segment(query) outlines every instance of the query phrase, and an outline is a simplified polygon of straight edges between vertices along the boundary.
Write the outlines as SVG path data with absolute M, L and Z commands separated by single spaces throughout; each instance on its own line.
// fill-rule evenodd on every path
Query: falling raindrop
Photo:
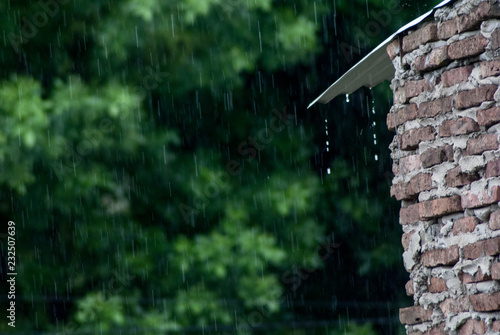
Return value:
M 376 153 L 374 157 L 376 162 L 377 160 L 378 162 L 378 156 Z
M 331 174 L 331 169 L 329 168 L 327 168 L 327 174 Z
M 349 98 L 349 94 L 346 94 L 346 101 L 347 103 L 350 102 Z

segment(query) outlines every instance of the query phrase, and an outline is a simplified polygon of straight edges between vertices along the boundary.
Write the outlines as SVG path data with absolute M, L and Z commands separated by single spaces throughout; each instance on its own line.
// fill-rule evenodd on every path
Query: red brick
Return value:
M 500 107 L 495 107 L 488 109 L 478 110 L 477 114 L 478 124 L 481 126 L 489 127 L 500 122 Z
M 403 225 L 412 224 L 417 222 L 420 220 L 419 211 L 419 204 L 415 204 L 409 206 L 405 208 L 401 208 L 400 213 L 400 224 Z
M 460 92 L 457 94 L 455 103 L 457 108 L 461 108 L 462 109 L 481 105 L 482 102 L 487 101 L 493 101 L 495 92 L 498 88 L 497 85 L 485 85 L 474 89 Z
M 488 78 L 486 77 L 496 76 L 500 74 L 500 59 L 496 59 L 492 61 L 485 61 L 480 63 L 482 78 Z
M 500 48 L 500 29 L 496 29 L 492 34 L 491 37 L 491 41 L 492 49 L 495 50 L 499 48 Z
M 490 215 L 489 222 L 489 226 L 491 230 L 499 230 L 500 228 L 500 211 L 495 211 Z
M 400 308 L 399 313 L 400 322 L 404 324 L 411 325 L 420 323 L 431 320 L 432 310 L 427 310 L 420 306 L 411 306 L 413 307 Z
M 483 134 L 476 138 L 472 138 L 467 141 L 467 147 L 463 155 L 474 155 L 482 153 L 489 150 L 498 150 L 498 134 Z
M 486 331 L 486 325 L 484 321 L 480 320 L 468 319 L 467 321 L 460 329 L 459 335 L 467 335 L 484 334 Z
M 395 126 L 394 125 L 398 126 L 406 122 L 407 121 L 417 118 L 417 105 L 415 104 L 411 104 L 404 107 L 393 113 L 388 113 L 387 118 L 387 123 L 388 129 L 393 131 L 395 130 Z M 396 122 L 395 124 L 395 120 L 396 118 Z
M 453 60 L 462 58 L 469 57 L 481 54 L 485 49 L 488 44 L 488 40 L 481 35 L 476 35 L 450 44 L 447 50 L 448 52 L 448 57 Z
M 483 255 L 483 252 L 487 256 L 492 256 L 496 255 L 500 253 L 500 237 L 495 237 L 497 238 L 492 238 L 467 245 L 463 247 L 463 252 L 465 259 L 475 259 Z
M 394 104 L 402 104 L 406 103 L 408 99 L 407 98 L 406 96 L 404 87 L 398 87 L 394 92 Z
M 419 95 L 424 92 L 433 90 L 434 86 L 434 85 L 427 80 L 424 79 L 420 80 L 408 81 L 405 85 L 405 93 L 407 98 L 411 98 Z
M 431 174 L 421 173 L 411 178 L 408 183 L 401 183 L 391 186 L 391 196 L 395 197 L 398 200 L 404 200 L 414 198 L 421 192 L 429 190 L 432 188 Z
M 445 249 L 436 249 L 424 252 L 422 255 L 422 262 L 425 267 L 435 267 L 441 265 L 453 265 L 458 262 L 459 258 L 459 251 L 458 246 L 454 245 L 450 247 Z
M 493 263 L 491 266 L 490 272 L 493 280 L 500 280 L 500 262 L 495 262 L 497 263 Z
M 416 111 L 416 116 L 420 118 L 425 118 L 434 117 L 438 115 L 444 114 L 452 111 L 453 97 L 447 97 L 428 102 L 424 102 L 419 105 Z
M 455 135 L 461 135 L 468 134 L 472 132 L 479 131 L 479 125 L 472 119 L 468 117 L 463 117 L 458 119 L 452 120 L 447 120 L 443 122 L 439 128 L 439 135 L 442 137 L 447 137 Z
M 492 323 L 491 330 L 500 333 L 500 321 L 493 321 Z
M 465 67 L 461 67 L 449 70 L 443 73 L 442 76 L 443 87 L 449 87 L 459 83 L 465 82 L 468 78 L 473 68 L 472 66 L 463 66 Z
M 481 282 L 483 281 L 487 281 L 492 280 L 491 275 L 483 273 L 481 269 L 482 268 L 478 268 L 477 272 L 473 275 L 463 272 L 460 273 L 459 276 L 464 284 Z
M 500 309 L 500 292 L 496 292 L 492 294 L 478 294 L 469 296 L 470 301 L 473 308 L 476 311 L 486 312 L 491 311 L 495 311 Z
M 416 233 L 416 232 L 417 231 L 413 230 L 408 233 L 404 233 L 402 236 L 401 242 L 403 247 L 405 251 L 408 249 L 412 235 Z
M 446 333 L 445 330 L 445 322 L 443 322 L 435 326 L 431 327 L 431 329 L 427 331 L 426 335 L 448 335 L 447 331 Z
M 437 26 L 435 23 L 431 23 L 422 28 L 419 29 L 413 32 L 408 35 L 403 37 L 403 52 L 406 53 L 410 52 L 416 49 L 421 45 L 425 44 L 425 43 L 437 40 Z
M 486 167 L 485 176 L 487 178 L 495 177 L 500 175 L 500 158 L 497 158 L 487 163 Z
M 463 312 L 469 311 L 470 305 L 469 299 L 466 297 L 461 297 L 457 299 L 448 298 L 439 305 L 440 309 L 442 310 L 445 317 L 449 314 L 453 314 L 451 315 L 457 314 Z
M 436 137 L 436 132 L 432 126 L 427 127 L 414 129 L 404 132 L 401 138 L 401 150 L 413 150 L 417 148 L 420 142 L 432 140 Z
M 471 183 L 479 179 L 479 176 L 476 174 L 467 174 L 462 172 L 459 166 L 448 171 L 445 178 L 447 187 L 458 187 L 466 185 Z
M 432 148 L 427 150 L 420 155 L 422 166 L 425 168 L 427 168 L 437 164 L 447 161 L 453 161 L 453 148 L 449 145 L 445 145 L 437 148 Z
M 455 18 L 455 19 L 447 21 L 441 22 L 438 26 L 438 38 L 441 39 L 446 39 L 457 34 L 458 30 L 458 18 Z
M 480 207 L 494 203 L 500 201 L 500 186 L 494 186 L 488 190 L 484 190 L 479 193 L 475 193 L 474 191 L 467 191 L 462 193 L 462 206 L 464 209 L 469 208 L 475 208 Z
M 405 288 L 407 296 L 413 296 L 414 294 L 413 280 L 409 280 L 405 285 Z
M 453 213 L 457 212 L 462 211 L 461 200 L 461 196 L 452 196 L 454 197 L 442 198 L 421 202 L 419 205 L 420 217 L 423 219 L 430 219 Z
M 473 216 L 469 216 L 471 217 L 466 217 L 458 220 L 454 223 L 453 228 L 453 235 L 457 235 L 461 233 L 468 233 L 474 231 L 475 228 L 478 223 L 479 225 L 479 219 Z
M 401 169 L 402 171 L 405 175 L 421 168 L 421 162 L 420 155 L 416 154 L 417 155 L 411 155 L 404 157 L 400 159 Z M 398 168 L 398 172 L 399 174 L 399 170 Z
M 492 5 L 489 1 L 485 1 L 480 4 L 476 10 L 478 13 L 479 17 L 483 20 L 490 18 L 499 18 L 500 16 L 500 8 L 497 3 L 496 3 Z
M 445 65 L 449 62 L 448 49 L 448 45 L 443 46 L 432 49 L 428 55 L 418 57 L 414 62 L 415 70 L 420 71 L 424 71 L 431 70 Z
M 398 54 L 399 56 L 400 52 L 400 43 L 399 38 L 397 38 L 387 45 L 386 50 L 391 60 L 391 61 L 395 59 Z
M 437 293 L 442 292 L 448 290 L 448 288 L 445 280 L 444 279 L 435 277 L 431 277 L 430 281 L 430 285 L 428 287 L 428 292 L 433 293 Z

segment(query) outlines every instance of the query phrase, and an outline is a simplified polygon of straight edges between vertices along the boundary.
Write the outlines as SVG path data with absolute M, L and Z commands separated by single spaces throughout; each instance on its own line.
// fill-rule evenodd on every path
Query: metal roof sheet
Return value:
M 391 80 L 394 76 L 395 71 L 392 63 L 386 51 L 387 45 L 397 36 L 415 26 L 434 13 L 435 10 L 456 0 L 445 0 L 440 3 L 431 10 L 402 27 L 374 49 L 366 56 L 344 74 L 319 96 L 315 100 L 309 104 L 308 109 L 317 102 L 325 104 L 337 96 L 343 94 L 349 94 L 360 88 L 361 86 L 372 87 L 380 83 L 385 80 Z

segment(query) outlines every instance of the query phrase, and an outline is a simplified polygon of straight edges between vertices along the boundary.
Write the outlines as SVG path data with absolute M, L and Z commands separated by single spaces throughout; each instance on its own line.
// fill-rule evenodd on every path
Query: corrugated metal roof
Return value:
M 326 104 L 338 95 L 349 94 L 360 88 L 361 86 L 372 87 L 386 80 L 392 80 L 395 72 L 393 65 L 386 51 L 387 45 L 397 36 L 415 26 L 434 13 L 437 9 L 456 0 L 445 0 L 426 13 L 410 22 L 401 28 L 389 37 L 343 75 L 333 84 L 310 104 L 309 103 L 308 109 L 317 102 Z

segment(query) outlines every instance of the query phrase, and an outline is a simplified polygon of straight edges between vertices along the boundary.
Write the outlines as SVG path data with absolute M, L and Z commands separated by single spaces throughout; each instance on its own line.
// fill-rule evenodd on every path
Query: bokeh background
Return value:
M 308 104 L 362 57 L 405 23 L 431 9 L 438 1 L 326 0 L 80 0 L 0 1 L 0 148 L 1 294 L 2 310 L 7 309 L 7 221 L 16 223 L 16 329 L 9 327 L 3 312 L 0 331 L 33 334 L 403 334 L 396 311 L 412 302 L 403 292 L 408 276 L 402 265 L 398 203 L 388 197 L 392 171 L 388 148 L 393 135 L 384 124 L 393 97 L 387 83 L 333 100 L 330 104 L 306 109 Z

